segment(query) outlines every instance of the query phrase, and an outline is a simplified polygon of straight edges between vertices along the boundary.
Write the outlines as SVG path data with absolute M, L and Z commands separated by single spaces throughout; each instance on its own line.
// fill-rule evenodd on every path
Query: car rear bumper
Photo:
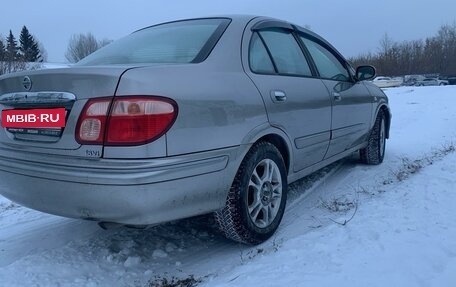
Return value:
M 231 159 L 236 158 L 237 147 L 220 150 L 183 156 L 146 160 L 140 159 L 130 160 L 69 158 L 20 152 L 2 149 L 0 157 L 0 193 L 11 200 L 28 207 L 45 212 L 68 217 L 89 219 L 127 224 L 154 224 L 206 213 L 222 207 L 225 203 L 226 195 L 236 172 L 237 166 Z

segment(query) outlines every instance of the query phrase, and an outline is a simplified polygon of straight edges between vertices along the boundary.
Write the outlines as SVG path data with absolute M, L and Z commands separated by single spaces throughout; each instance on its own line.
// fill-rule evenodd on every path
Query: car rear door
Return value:
M 294 165 L 292 170 L 297 171 L 321 161 L 326 153 L 329 144 L 331 119 L 331 101 L 327 88 L 321 80 L 315 77 L 315 72 L 308 62 L 295 36 L 293 27 L 289 24 L 275 21 L 261 21 L 247 28 L 243 44 L 247 51 L 244 64 L 246 72 L 253 81 L 262 95 L 267 111 L 270 124 L 282 130 L 286 133 L 293 144 Z
M 318 72 L 319 76 L 328 89 L 331 96 L 332 108 L 331 135 L 330 146 L 324 158 L 329 158 L 346 150 L 362 143 L 365 139 L 369 132 L 369 125 L 372 115 L 373 99 L 370 95 L 368 90 L 362 82 L 355 81 L 349 70 L 349 66 L 341 56 L 328 44 L 324 41 L 310 34 L 301 33 L 299 37 L 310 54 Z

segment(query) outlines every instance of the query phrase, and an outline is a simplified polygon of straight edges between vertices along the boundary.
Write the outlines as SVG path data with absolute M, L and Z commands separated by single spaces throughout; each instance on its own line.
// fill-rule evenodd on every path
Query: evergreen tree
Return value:
M 0 62 L 4 61 L 5 59 L 5 46 L 2 38 L 0 36 Z
M 37 43 L 34 38 L 29 32 L 25 25 L 24 25 L 21 31 L 19 40 L 20 42 L 20 47 L 19 49 L 21 53 L 21 55 L 24 61 L 29 62 L 38 62 L 42 61 L 41 59 L 40 50 Z
M 7 61 L 11 62 L 20 60 L 20 56 L 18 52 L 19 49 L 17 45 L 17 42 L 11 30 L 9 31 L 9 35 L 6 40 L 7 45 L 6 48 L 6 58 L 5 56 L 6 61 Z

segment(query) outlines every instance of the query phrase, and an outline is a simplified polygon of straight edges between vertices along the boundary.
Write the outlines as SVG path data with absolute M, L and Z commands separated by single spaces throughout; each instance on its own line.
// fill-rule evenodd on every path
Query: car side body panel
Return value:
M 223 72 L 205 63 L 203 64 L 170 66 L 157 69 L 151 67 L 134 69 L 125 73 L 120 82 L 116 97 L 135 95 L 139 93 L 167 97 L 173 99 L 179 107 L 178 116 L 174 124 L 166 134 L 167 150 L 168 156 L 198 152 L 240 145 L 245 135 L 258 126 L 267 123 L 267 119 L 264 106 L 261 97 L 253 84 L 241 70 L 237 72 Z M 118 157 L 116 149 L 120 155 L 125 151 L 123 147 L 109 147 L 105 156 Z M 154 142 L 143 146 L 135 147 L 143 152 L 147 152 L 147 146 L 154 146 Z M 146 159 L 147 154 L 141 156 Z

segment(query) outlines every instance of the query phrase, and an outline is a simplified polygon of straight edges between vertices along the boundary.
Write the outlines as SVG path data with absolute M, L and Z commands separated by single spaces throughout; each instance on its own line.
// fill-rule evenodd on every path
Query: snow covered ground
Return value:
M 144 230 L 121 228 L 103 231 L 94 223 L 51 216 L 23 208 L 0 196 L 0 286 L 158 286 L 166 280 L 170 286 L 237 286 L 456 286 L 456 151 L 456 86 L 439 87 L 405 87 L 388 89 L 393 115 L 392 129 L 384 163 L 378 167 L 358 164 L 356 154 L 294 184 L 290 191 L 290 198 L 282 224 L 275 236 L 262 245 L 251 247 L 230 243 L 216 232 L 210 219 L 206 217 L 174 222 Z M 178 280 L 189 285 L 176 285 Z

